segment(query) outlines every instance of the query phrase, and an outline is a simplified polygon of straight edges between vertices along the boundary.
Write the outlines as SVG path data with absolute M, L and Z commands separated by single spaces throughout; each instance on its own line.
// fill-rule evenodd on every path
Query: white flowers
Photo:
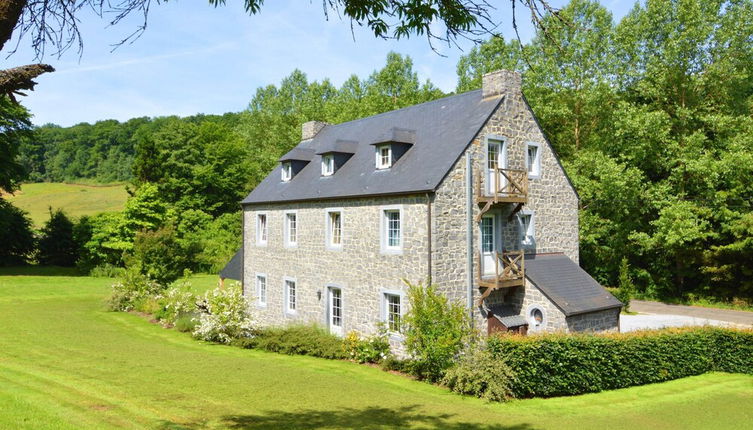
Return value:
M 197 305 L 199 311 L 198 324 L 192 333 L 195 338 L 207 341 L 217 342 L 226 344 L 235 339 L 252 336 L 254 327 L 247 303 L 241 292 L 240 285 L 236 284 L 224 289 L 219 288 L 207 292 Z

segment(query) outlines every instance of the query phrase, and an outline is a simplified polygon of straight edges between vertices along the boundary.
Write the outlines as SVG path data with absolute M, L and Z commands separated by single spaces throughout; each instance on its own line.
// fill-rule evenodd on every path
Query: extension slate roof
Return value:
M 568 316 L 621 307 L 622 303 L 606 290 L 576 263 L 564 254 L 543 254 L 539 255 L 525 255 L 525 276 L 537 287 Z
M 242 248 L 237 251 L 220 272 L 219 276 L 224 279 L 231 279 L 241 281 L 242 279 Z
M 242 204 L 281 202 L 393 194 L 405 194 L 435 191 L 445 176 L 499 104 L 503 97 L 483 99 L 480 89 L 345 123 L 325 126 L 313 139 L 302 142 L 280 160 L 306 156 L 329 148 L 347 146 L 356 150 L 353 156 L 331 176 L 322 177 L 320 164 L 321 156 L 317 155 L 288 182 L 282 182 L 279 165 L 243 200 Z M 412 144 L 411 148 L 388 169 L 376 170 L 373 142 L 395 141 Z
M 520 327 L 518 326 L 528 325 L 528 322 L 524 316 L 517 313 L 511 305 L 499 304 L 489 308 L 489 312 L 492 316 L 500 321 L 505 327 L 509 328 Z

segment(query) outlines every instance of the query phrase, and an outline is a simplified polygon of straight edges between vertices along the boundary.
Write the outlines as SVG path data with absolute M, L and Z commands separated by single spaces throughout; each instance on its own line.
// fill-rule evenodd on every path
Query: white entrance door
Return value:
M 483 215 L 481 222 L 481 248 L 482 262 L 481 260 L 483 275 L 495 275 L 495 269 L 496 260 L 495 251 L 495 230 L 494 215 Z
M 342 292 L 340 288 L 332 287 L 328 289 L 328 323 L 331 333 L 338 335 L 343 335 L 343 321 Z
M 497 170 L 506 168 L 505 146 L 503 141 L 491 139 L 487 141 L 487 175 L 486 182 L 489 194 L 493 194 L 503 188 L 506 182 L 503 176 L 497 173 Z

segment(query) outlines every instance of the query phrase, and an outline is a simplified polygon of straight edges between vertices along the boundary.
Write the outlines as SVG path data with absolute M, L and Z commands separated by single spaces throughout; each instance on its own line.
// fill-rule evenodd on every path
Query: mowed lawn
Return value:
M 378 429 L 397 428 L 507 429 L 741 429 L 753 427 L 753 375 L 710 374 L 662 384 L 567 398 L 523 400 L 505 404 L 490 404 L 476 399 L 457 396 L 443 389 L 366 366 L 344 362 L 260 352 L 198 342 L 186 334 L 162 328 L 137 315 L 107 312 L 103 305 L 111 279 L 65 276 L 66 272 L 49 271 L 46 276 L 28 276 L 31 270 L 0 270 L 0 428 L 69 429 L 138 428 L 184 429 L 205 428 L 352 428 Z M 213 282 L 210 276 L 198 278 L 203 285 Z
M 125 185 L 85 185 L 58 183 L 31 183 L 22 185 L 20 190 L 13 195 L 2 196 L 16 206 L 28 212 L 35 226 L 40 227 L 49 217 L 49 207 L 56 209 L 63 209 L 68 215 L 77 217 L 105 212 L 119 211 L 123 208 L 128 195 L 125 189 Z

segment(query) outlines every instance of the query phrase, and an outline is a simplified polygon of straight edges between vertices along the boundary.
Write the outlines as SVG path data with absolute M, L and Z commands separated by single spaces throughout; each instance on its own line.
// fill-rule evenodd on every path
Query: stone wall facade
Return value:
M 621 308 L 617 308 L 571 316 L 567 318 L 567 329 L 571 332 L 619 332 L 619 319 Z
M 503 140 L 507 169 L 526 170 L 527 143 L 537 143 L 540 151 L 540 171 L 538 176 L 529 178 L 528 201 L 519 213 L 532 213 L 534 221 L 534 243 L 523 248 L 519 221 L 516 216 L 509 220 L 514 204 L 499 204 L 490 211 L 501 234 L 494 246 L 500 251 L 525 249 L 529 253 L 562 252 L 577 263 L 579 258 L 578 215 L 578 198 L 554 152 L 546 140 L 519 87 L 519 76 L 511 83 L 494 83 L 494 79 L 484 76 L 496 90 L 489 95 L 503 95 L 500 105 L 474 139 L 465 153 L 457 161 L 435 194 L 433 212 L 432 276 L 435 282 L 442 287 L 451 298 L 465 301 L 467 296 L 466 247 L 466 195 L 468 186 L 466 178 L 466 158 L 471 157 L 473 194 L 477 175 L 481 177 L 483 188 L 487 185 L 485 176 L 487 139 Z M 525 287 L 516 287 L 515 299 L 521 304 L 539 303 L 553 309 L 546 328 L 554 330 L 567 329 L 563 313 L 528 281 Z M 474 270 L 479 267 L 480 227 L 474 222 L 473 234 L 474 255 L 473 262 Z M 497 291 L 486 300 L 490 303 L 504 301 L 505 291 Z M 473 314 L 478 324 L 486 324 L 481 314 L 476 308 Z M 474 221 L 481 209 L 474 196 L 473 213 Z M 482 292 L 474 287 L 474 304 Z M 511 78 L 503 73 L 502 80 Z M 508 300 L 512 300 L 512 295 L 508 294 Z
M 327 291 L 330 286 L 338 288 L 342 291 L 343 311 L 343 329 L 345 333 L 352 330 L 367 335 L 375 333 L 384 317 L 384 292 L 404 294 L 406 290 L 402 278 L 417 282 L 426 279 L 428 272 L 427 195 L 371 198 L 245 206 L 244 211 L 244 293 L 253 307 L 252 311 L 256 320 L 265 326 L 280 326 L 295 323 L 315 323 L 327 328 Z M 382 212 L 383 208 L 400 208 L 402 216 L 402 253 L 383 253 L 380 241 L 382 225 Z M 336 249 L 327 246 L 327 209 L 338 209 L 342 215 L 342 248 Z M 286 213 L 295 213 L 297 222 L 297 246 L 286 246 L 284 239 L 284 224 Z M 290 313 L 285 310 L 284 279 L 293 279 L 296 283 L 296 312 Z M 261 246 L 256 243 L 256 216 L 261 213 L 266 214 L 268 226 L 267 243 Z M 267 298 L 265 306 L 259 304 L 256 288 L 256 274 L 265 275 L 267 284 Z

